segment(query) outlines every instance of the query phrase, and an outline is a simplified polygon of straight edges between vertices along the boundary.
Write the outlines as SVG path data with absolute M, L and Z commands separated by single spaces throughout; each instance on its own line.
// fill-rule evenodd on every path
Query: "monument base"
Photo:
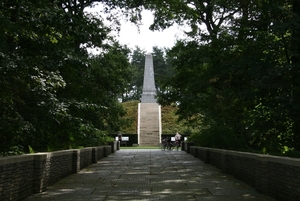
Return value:
M 138 122 L 138 142 L 139 146 L 158 146 L 160 142 L 161 136 L 161 110 L 160 106 L 156 103 L 139 103 Z

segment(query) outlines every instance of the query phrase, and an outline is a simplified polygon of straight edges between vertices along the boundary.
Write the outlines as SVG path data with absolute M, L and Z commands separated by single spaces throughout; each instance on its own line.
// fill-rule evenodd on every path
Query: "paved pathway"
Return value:
M 273 201 L 275 200 L 262 195 L 244 183 L 227 175 L 222 173 L 217 169 L 182 151 L 169 151 L 132 149 L 130 150 L 121 150 L 114 153 L 83 170 L 64 179 L 50 187 L 46 192 L 34 195 L 24 200 L 27 201 L 48 201 L 52 200 L 65 201 L 101 201 L 124 200 L 155 200 L 174 201 L 178 200 L 183 201 L 187 200 L 196 201 L 240 201 L 244 200 L 263 201 Z

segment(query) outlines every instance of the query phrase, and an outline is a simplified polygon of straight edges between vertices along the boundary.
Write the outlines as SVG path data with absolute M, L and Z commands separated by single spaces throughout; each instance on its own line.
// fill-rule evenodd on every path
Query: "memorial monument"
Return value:
M 144 77 L 143 86 L 143 91 L 141 99 L 141 103 L 139 103 L 138 110 L 138 144 L 141 146 L 156 146 L 160 143 L 161 135 L 161 107 L 157 104 L 156 95 L 155 81 L 154 78 L 153 59 L 151 54 L 147 54 L 145 61 Z
M 157 102 L 155 97 L 156 93 L 155 81 L 154 78 L 153 59 L 151 54 L 147 54 L 149 55 L 146 55 L 144 72 L 143 89 L 142 94 L 141 103 L 155 103 Z

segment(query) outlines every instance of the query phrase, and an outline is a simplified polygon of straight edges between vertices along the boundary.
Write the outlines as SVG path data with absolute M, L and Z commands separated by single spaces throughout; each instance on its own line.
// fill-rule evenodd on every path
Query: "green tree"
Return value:
M 146 53 L 144 49 L 143 51 L 140 47 L 136 46 L 132 53 L 131 58 L 131 63 L 133 70 L 132 75 L 133 73 L 133 78 L 131 83 L 130 83 L 126 89 L 126 93 L 123 95 L 122 100 L 123 102 L 136 100 L 140 100 L 141 98 L 143 83 L 144 72 L 145 58 Z
M 173 75 L 173 71 L 172 67 L 168 62 L 166 55 L 166 53 L 168 50 L 169 49 L 161 48 L 161 49 L 155 46 L 154 45 L 152 53 L 153 55 L 154 74 L 155 79 L 155 83 L 158 93 L 164 93 L 162 90 L 161 85 L 163 82 L 165 80 L 169 78 Z
M 97 1 L 92 0 L 72 1 L 36 1 L 26 0 L 24 1 L 2 1 L 0 5 L 0 33 L 1 37 L 0 58 L 1 93 L 0 98 L 0 153 L 5 154 L 11 152 L 26 151 L 28 145 L 38 151 L 62 149 L 96 142 L 91 140 L 113 129 L 117 129 L 123 121 L 121 117 L 124 112 L 117 99 L 123 92 L 131 77 L 128 67 L 128 50 L 121 47 L 114 42 L 109 34 L 110 29 L 105 26 L 101 17 L 89 14 L 83 11 Z M 99 58 L 103 67 L 96 66 L 93 59 L 88 58 L 87 47 L 99 48 L 102 54 Z M 115 1 L 105 1 L 106 5 L 112 8 L 120 6 L 125 7 L 129 4 L 120 4 Z M 97 71 L 110 78 L 101 76 L 104 82 L 96 83 Z M 122 11 L 133 16 L 134 7 Z
M 133 79 L 126 89 L 126 93 L 124 95 L 123 93 L 122 101 L 124 102 L 134 100 L 140 100 L 141 98 L 143 86 L 144 73 L 145 63 L 146 51 L 141 49 L 140 47 L 136 47 L 133 51 L 132 55 L 131 56 L 131 64 L 133 68 Z M 158 91 L 161 91 L 160 86 L 163 80 L 167 78 L 172 76 L 173 71 L 171 67 L 168 63 L 166 56 L 167 49 L 161 49 L 157 47 L 153 47 L 153 50 L 151 54 L 153 55 L 154 74 L 155 80 L 155 84 Z
M 243 1 L 234 4 L 229 1 L 190 1 L 184 6 L 186 1 L 165 1 L 149 6 L 156 11 L 156 18 L 152 28 L 157 29 L 164 28 L 181 21 L 190 26 L 189 38 L 185 41 L 180 42 L 170 51 L 169 55 L 172 59 L 172 65 L 175 69 L 175 76 L 165 82 L 163 87 L 169 89 L 168 93 L 161 94 L 160 99 L 161 104 L 170 104 L 175 102 L 179 104 L 178 112 L 182 118 L 189 118 L 197 123 L 202 123 L 204 129 L 213 131 L 218 127 L 230 131 L 225 133 L 235 133 L 229 138 L 238 143 L 245 143 L 241 147 L 257 149 L 266 153 L 279 152 L 284 153 L 288 148 L 297 150 L 298 136 L 296 126 L 292 132 L 292 125 L 298 125 L 296 114 L 299 103 L 293 102 L 297 97 L 298 83 L 292 77 L 298 73 L 298 62 L 291 60 L 298 54 L 297 43 L 300 39 L 295 35 L 299 22 L 299 14 L 295 8 L 296 3 L 287 1 L 276 1 L 271 3 L 264 1 L 257 2 Z M 206 30 L 202 30 L 200 24 L 205 24 Z
M 66 46 L 68 41 L 63 40 L 63 37 L 59 29 L 59 23 L 54 23 L 54 16 L 58 16 L 63 15 L 63 11 L 53 3 L 46 2 L 42 3 L 27 1 L 18 2 L 14 1 L 5 1 L 1 3 L 0 17 L 2 22 L 1 31 L 3 37 L 1 39 L 1 56 L 0 60 L 1 66 L 1 122 L 0 126 L 1 132 L 1 151 L 6 151 L 14 146 L 23 145 L 29 139 L 35 139 L 39 138 L 41 142 L 47 142 L 43 137 L 46 133 L 50 134 L 49 128 L 51 124 L 56 124 L 56 119 L 63 115 L 65 108 L 56 95 L 57 90 L 63 88 L 66 84 L 62 77 L 59 73 L 58 68 L 66 55 L 61 51 L 60 46 Z M 41 126 L 44 129 L 40 130 Z

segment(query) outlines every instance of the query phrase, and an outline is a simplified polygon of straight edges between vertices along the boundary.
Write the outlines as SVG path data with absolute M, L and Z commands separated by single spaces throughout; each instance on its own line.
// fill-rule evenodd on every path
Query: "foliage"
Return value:
M 191 141 L 195 142 L 198 146 L 217 148 L 223 149 L 238 150 L 248 150 L 247 147 L 244 147 L 244 139 L 242 138 L 237 138 L 234 131 L 230 129 L 227 127 L 219 125 L 213 125 L 211 128 L 203 129 L 198 133 L 193 133 L 188 140 Z
M 172 67 L 167 59 L 166 55 L 166 51 L 167 53 L 168 49 L 164 48 L 161 49 L 155 46 L 154 45 L 152 54 L 153 56 L 154 75 L 155 80 L 155 84 L 158 92 L 161 93 L 165 93 L 162 90 L 161 86 L 164 80 L 170 78 L 174 73 Z
M 139 101 L 135 100 L 137 101 L 130 101 L 122 103 L 123 107 L 124 106 L 126 113 L 124 117 L 124 118 L 127 122 L 129 124 L 125 126 L 120 129 L 122 133 L 136 134 L 137 132 L 138 113 L 138 105 Z
M 108 19 L 119 28 L 118 18 L 120 14 L 136 24 L 140 21 L 142 8 L 151 9 L 155 17 L 151 29 L 160 30 L 177 23 L 187 26 L 186 40 L 180 41 L 170 50 L 153 49 L 156 79 L 159 101 L 162 106 L 176 105 L 178 118 L 189 123 L 188 130 L 198 130 L 193 137 L 200 143 L 231 149 L 239 149 L 243 147 L 265 153 L 276 153 L 286 155 L 298 154 L 300 145 L 300 70 L 300 1 L 229 1 L 225 0 L 205 1 L 184 0 L 146 1 L 128 0 L 122 1 L 104 0 L 103 12 L 109 14 Z M 117 101 L 139 100 L 142 90 L 144 52 L 138 48 L 133 52 L 131 65 L 128 61 L 129 50 L 116 43 L 110 35 L 111 27 L 105 27 L 103 17 L 85 13 L 84 9 L 100 1 L 93 0 L 73 1 L 12 1 L 4 0 L 0 5 L 0 84 L 0 151 L 3 155 L 28 151 L 29 145 L 34 151 L 53 150 L 99 143 L 106 132 L 119 130 L 132 120 L 121 118 L 125 114 L 124 107 Z M 87 46 L 100 49 L 100 56 L 90 57 L 87 52 Z M 215 138 L 219 138 L 222 143 L 215 142 Z
M 188 135 L 192 132 L 192 128 L 191 128 L 189 123 L 185 120 L 179 120 L 179 116 L 177 114 L 178 109 L 176 105 L 171 105 L 167 106 L 161 106 L 161 110 L 162 126 L 162 134 L 174 134 L 177 132 L 181 133 L 182 134 Z
M 0 155 L 17 154 L 24 152 L 56 150 L 105 143 L 106 139 L 103 135 L 114 130 L 118 130 L 121 125 L 125 124 L 122 118 L 124 111 L 122 106 L 118 101 L 118 97 L 124 93 L 124 89 L 131 81 L 132 70 L 128 60 L 129 50 L 120 46 L 109 35 L 111 29 L 104 25 L 102 17 L 93 15 L 85 12 L 85 8 L 93 6 L 94 0 L 76 1 L 34 1 L 30 0 L 20 1 L 11 1 L 3 0 L 0 5 L 0 41 L 0 81 L 1 85 L 0 92 Z M 87 47 L 100 48 L 100 55 L 91 58 L 87 52 Z M 104 2 L 112 7 L 119 6 L 117 2 L 110 0 Z M 130 9 L 125 11 L 130 13 Z
M 131 83 L 126 87 L 126 91 L 123 96 L 122 98 L 122 102 L 137 100 L 140 100 L 141 98 L 143 83 L 145 59 L 146 52 L 138 47 L 136 47 L 131 56 L 131 64 L 133 68 L 133 78 Z
M 126 87 L 126 91 L 121 98 L 123 102 L 136 100 L 140 100 L 141 98 L 143 87 L 143 83 L 145 63 L 146 51 L 141 49 L 140 47 L 136 46 L 131 56 L 131 63 L 133 72 L 133 79 L 131 83 Z M 165 93 L 162 91 L 161 84 L 162 82 L 173 75 L 173 70 L 166 57 L 167 49 L 163 48 L 161 49 L 155 46 L 154 46 L 152 51 L 154 71 L 154 75 L 156 88 L 158 93 Z
M 178 113 L 181 119 L 191 120 L 192 125 L 201 125 L 198 134 L 193 135 L 195 140 L 208 146 L 217 146 L 222 148 L 237 149 L 243 147 L 265 153 L 285 154 L 291 150 L 299 151 L 299 117 L 295 117 L 299 112 L 299 79 L 299 63 L 300 50 L 299 41 L 300 14 L 298 1 L 264 1 L 256 2 L 246 1 L 235 3 L 231 1 L 189 1 L 189 3 L 179 0 L 171 0 L 149 5 L 155 12 L 155 19 L 152 29 L 162 29 L 176 23 L 184 22 L 190 29 L 186 40 L 180 41 L 168 52 L 168 56 L 174 69 L 174 76 L 166 80 L 162 85 L 166 92 L 159 94 L 159 102 L 164 105 L 177 103 L 179 108 Z M 222 143 L 216 143 L 215 138 L 219 138 Z M 234 141 L 240 145 L 234 146 Z
M 165 134 L 173 134 L 177 132 L 183 133 L 186 134 L 190 134 L 192 130 L 187 123 L 188 122 L 182 121 L 178 122 L 178 117 L 176 114 L 177 110 L 177 106 L 165 106 L 161 108 L 161 112 L 162 128 L 162 133 Z M 139 101 L 129 101 L 127 102 L 122 103 L 125 109 L 126 113 L 124 117 L 124 119 L 128 121 L 126 122 L 130 125 L 129 126 L 127 125 L 121 128 L 121 132 L 124 133 L 134 134 L 137 133 L 138 110 L 138 107 Z

